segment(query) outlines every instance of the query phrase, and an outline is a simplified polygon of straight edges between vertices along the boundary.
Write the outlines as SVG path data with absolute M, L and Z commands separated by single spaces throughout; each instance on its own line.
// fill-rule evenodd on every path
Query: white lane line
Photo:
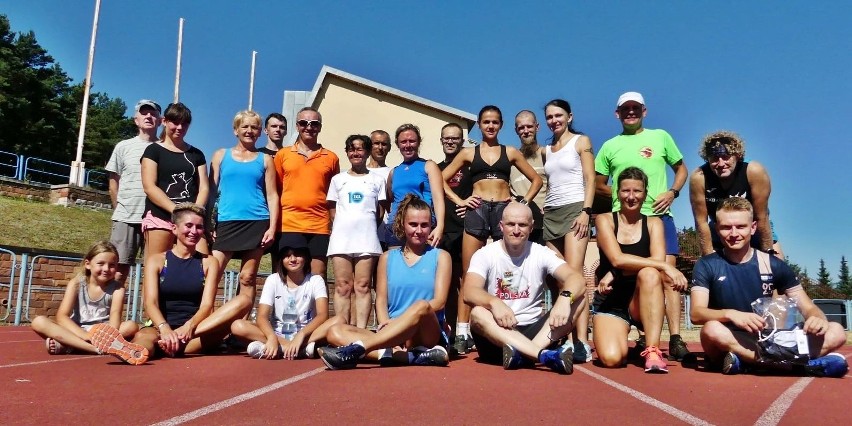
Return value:
M 7 368 L 23 366 L 43 364 L 50 363 L 70 361 L 80 360 L 87 359 L 92 359 L 92 356 L 88 356 L 84 357 L 64 358 L 41 361 L 28 362 L 15 364 L 4 365 L 0 365 L 0 368 Z
M 754 425 L 765 426 L 773 426 L 779 423 L 788 409 L 805 388 L 815 378 L 811 377 L 805 377 L 800 379 L 792 385 L 773 402 L 770 406 L 757 421 Z
M 0 342 L 0 344 L 13 343 L 32 342 L 42 342 L 44 341 L 39 339 L 37 340 L 26 340 L 10 341 Z
M 254 398 L 310 377 L 327 370 L 324 366 L 310 371 L 246 393 L 207 406 L 191 412 L 154 424 L 153 426 L 165 426 L 178 425 L 229 407 Z
M 591 371 L 585 367 L 575 366 L 574 369 L 590 376 L 606 384 L 662 411 L 686 423 L 693 425 L 709 426 L 713 424 L 708 422 L 660 401 L 641 392 L 619 383 L 597 373 Z

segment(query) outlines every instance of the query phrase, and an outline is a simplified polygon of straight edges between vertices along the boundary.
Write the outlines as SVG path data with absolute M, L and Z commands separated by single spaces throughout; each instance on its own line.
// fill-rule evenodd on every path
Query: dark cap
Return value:
M 308 257 L 310 258 L 310 250 L 308 244 L 307 238 L 303 235 L 299 233 L 282 233 L 279 240 L 278 249 L 279 254 L 283 256 L 284 253 L 287 249 L 302 250 L 308 253 Z

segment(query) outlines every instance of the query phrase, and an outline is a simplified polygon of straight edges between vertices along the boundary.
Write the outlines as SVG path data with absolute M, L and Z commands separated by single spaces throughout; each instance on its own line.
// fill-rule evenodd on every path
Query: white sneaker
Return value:
M 260 359 L 263 355 L 265 348 L 265 343 L 260 341 L 252 341 L 247 347 L 247 354 L 252 358 L 256 359 Z

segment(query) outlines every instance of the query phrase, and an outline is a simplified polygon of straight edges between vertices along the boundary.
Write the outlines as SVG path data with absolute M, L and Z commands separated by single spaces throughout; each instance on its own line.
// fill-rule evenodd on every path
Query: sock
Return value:
M 392 348 L 385 348 L 379 350 L 379 356 L 380 360 L 386 358 L 392 358 L 393 352 Z
M 470 328 L 469 323 L 465 323 L 459 322 L 457 325 L 456 335 L 459 336 L 468 336 L 470 333 Z

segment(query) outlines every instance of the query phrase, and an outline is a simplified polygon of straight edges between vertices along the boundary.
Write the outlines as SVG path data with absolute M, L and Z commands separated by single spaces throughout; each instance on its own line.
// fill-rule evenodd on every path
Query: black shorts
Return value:
M 632 318 L 629 312 L 629 305 L 634 294 L 637 283 L 636 276 L 618 277 L 612 284 L 612 289 L 609 294 L 604 295 L 595 290 L 591 312 L 594 314 L 601 314 L 613 316 L 622 319 L 630 325 L 636 326 L 638 329 L 642 330 L 641 322 L 636 318 Z
M 462 245 L 464 231 L 458 231 L 456 232 L 445 232 L 440 243 L 440 248 L 441 248 L 448 252 L 451 257 L 453 263 L 461 263 Z
M 476 346 L 480 361 L 489 364 L 502 364 L 502 346 L 497 346 L 485 337 L 472 330 L 471 334 L 474 340 Z M 549 316 L 545 314 L 535 322 L 527 325 L 519 325 L 514 328 L 529 339 L 532 340 L 547 323 Z
M 305 239 L 312 258 L 326 258 L 327 256 L 330 235 L 322 234 L 303 233 L 291 232 L 281 232 L 279 240 L 279 252 L 290 239 L 287 238 L 288 235 L 299 235 Z
M 482 201 L 479 207 L 475 209 L 468 209 L 465 216 L 465 232 L 481 240 L 486 240 L 489 236 L 495 240 L 502 239 L 502 231 L 499 224 L 502 219 L 502 212 L 509 203 L 508 201 Z

